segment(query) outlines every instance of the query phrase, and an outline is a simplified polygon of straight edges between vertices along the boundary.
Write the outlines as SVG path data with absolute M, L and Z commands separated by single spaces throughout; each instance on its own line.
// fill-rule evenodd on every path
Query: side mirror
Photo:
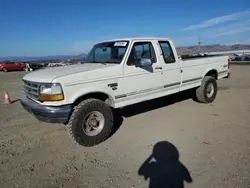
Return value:
M 153 65 L 152 64 L 152 60 L 148 58 L 142 58 L 138 64 L 135 66 L 140 67 L 145 67 Z

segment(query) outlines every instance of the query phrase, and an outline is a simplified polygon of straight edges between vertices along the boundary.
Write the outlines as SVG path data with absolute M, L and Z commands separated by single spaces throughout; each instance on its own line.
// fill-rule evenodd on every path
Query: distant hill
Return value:
M 217 44 L 215 45 L 204 45 L 200 46 L 200 52 L 204 53 L 207 52 L 214 52 L 225 51 L 242 50 L 250 50 L 250 43 L 249 45 L 245 44 L 227 45 L 223 45 Z M 198 46 L 181 46 L 176 48 L 178 54 L 181 55 L 190 54 L 199 53 L 199 51 Z
M 84 53 L 74 56 L 74 59 L 81 59 L 85 58 L 87 54 Z
M 12 60 L 23 61 L 31 61 L 48 60 L 59 60 L 76 59 L 82 59 L 87 55 L 85 54 L 81 54 L 79 55 L 61 55 L 49 56 L 33 57 L 29 57 L 25 56 L 21 57 L 0 57 L 0 61 L 4 61 L 4 60 L 8 61 Z
M 75 55 L 60 55 L 52 56 L 32 57 L 0 57 L 0 61 L 9 60 L 29 61 L 49 60 L 58 60 L 77 59 L 82 59 L 87 56 L 84 53 L 83 54 Z M 224 45 L 216 44 L 214 45 L 204 45 L 200 46 L 200 52 L 204 53 L 207 52 L 230 51 L 235 50 L 250 50 L 250 44 L 242 44 L 228 45 Z M 199 53 L 199 51 L 198 46 L 181 46 L 176 48 L 178 55 L 185 55 L 190 54 Z

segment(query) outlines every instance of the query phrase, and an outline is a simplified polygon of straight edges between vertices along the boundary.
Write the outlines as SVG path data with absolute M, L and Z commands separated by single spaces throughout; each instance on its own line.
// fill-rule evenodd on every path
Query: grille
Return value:
M 39 84 L 37 83 L 32 82 L 24 80 L 23 81 L 23 89 L 25 93 L 26 96 L 32 99 L 37 100 L 39 99 Z

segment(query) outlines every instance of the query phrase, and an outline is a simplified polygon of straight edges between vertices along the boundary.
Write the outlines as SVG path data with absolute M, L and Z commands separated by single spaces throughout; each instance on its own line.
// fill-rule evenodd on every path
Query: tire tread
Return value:
M 78 137 L 76 135 L 73 129 L 74 125 L 74 121 L 78 114 L 79 110 L 83 108 L 87 105 L 89 104 L 93 106 L 94 104 L 94 106 L 108 109 L 109 107 L 102 101 L 98 99 L 90 98 L 91 99 L 87 99 L 78 104 L 79 105 L 74 106 L 73 111 L 69 120 L 68 124 L 66 125 L 68 132 L 69 135 L 73 140 L 76 144 L 82 145 L 88 147 L 90 147 L 98 144 L 106 140 L 110 135 L 112 131 L 113 123 L 113 114 L 111 109 L 106 111 L 109 113 L 107 114 L 111 117 L 112 125 L 110 126 L 105 126 L 104 124 L 104 128 L 106 133 L 104 136 L 100 137 L 97 138 L 99 139 L 89 140 L 84 140 L 84 141 Z
M 204 103 L 209 103 L 213 101 L 213 100 L 211 101 L 207 100 L 205 94 L 205 89 L 208 82 L 215 81 L 215 88 L 214 86 L 215 91 L 214 91 L 215 93 L 214 94 L 216 97 L 217 91 L 217 86 L 215 78 L 212 76 L 205 76 L 202 81 L 201 85 L 196 90 L 196 98 L 199 102 Z

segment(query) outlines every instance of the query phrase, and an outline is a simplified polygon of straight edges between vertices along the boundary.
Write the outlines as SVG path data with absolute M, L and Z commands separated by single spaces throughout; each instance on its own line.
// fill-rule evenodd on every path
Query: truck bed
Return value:
M 206 55 L 181 55 L 181 59 L 184 61 L 194 59 L 201 59 L 214 57 L 225 56 L 223 55 L 208 55 L 204 54 Z

